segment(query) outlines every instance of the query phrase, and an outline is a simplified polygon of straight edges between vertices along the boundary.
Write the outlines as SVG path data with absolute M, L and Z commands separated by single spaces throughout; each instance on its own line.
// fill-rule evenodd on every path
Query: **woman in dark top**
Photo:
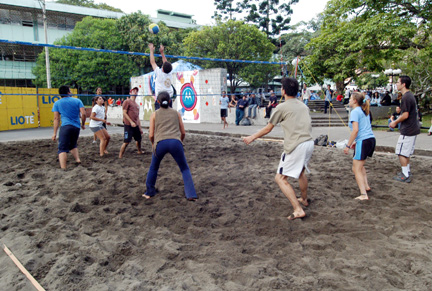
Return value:
M 170 97 L 167 92 L 163 91 L 158 94 L 157 101 L 161 107 L 151 115 L 150 119 L 149 136 L 152 146 L 153 151 L 151 164 L 147 175 L 146 184 L 147 191 L 142 196 L 148 199 L 154 196 L 156 193 L 155 185 L 160 164 L 166 153 L 170 153 L 178 165 L 181 171 L 184 183 L 184 187 L 186 198 L 190 201 L 194 201 L 198 199 L 190 171 L 185 157 L 182 143 L 185 137 L 185 131 L 181 116 L 177 111 L 169 107 Z
M 389 93 L 390 92 L 386 92 L 381 102 L 379 103 L 383 106 L 387 106 L 391 105 L 391 97 Z

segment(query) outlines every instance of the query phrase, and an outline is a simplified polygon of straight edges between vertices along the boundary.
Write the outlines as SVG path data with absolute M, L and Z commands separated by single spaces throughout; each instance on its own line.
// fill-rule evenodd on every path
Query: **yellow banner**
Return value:
M 40 127 L 49 127 L 53 126 L 53 114 L 51 110 L 55 101 L 59 100 L 58 89 L 54 88 L 50 89 L 43 88 L 39 89 L 33 88 L 9 87 L 0 86 L 0 131 L 19 129 Z M 71 94 L 77 94 L 77 89 L 71 89 Z

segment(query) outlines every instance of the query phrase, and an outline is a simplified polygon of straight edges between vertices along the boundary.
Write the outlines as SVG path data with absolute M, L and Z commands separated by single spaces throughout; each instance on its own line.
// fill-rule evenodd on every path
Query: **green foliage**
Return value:
M 283 60 L 287 61 L 287 66 L 290 71 L 294 71 L 294 66 L 290 63 L 299 56 L 304 57 L 311 54 L 311 50 L 306 48 L 306 45 L 315 37 L 319 36 L 320 32 L 320 26 L 322 22 L 322 18 L 319 15 L 318 17 L 309 21 L 308 23 L 302 22 L 292 27 L 292 32 L 282 35 L 280 39 L 282 46 L 279 52 L 282 56 Z M 314 78 L 311 74 L 306 66 L 306 63 L 302 63 L 300 60 L 300 66 L 306 79 L 305 81 L 309 84 L 315 84 Z
M 137 67 L 129 56 L 109 53 L 97 53 L 93 52 L 50 48 L 50 62 L 52 85 L 54 87 L 58 87 L 62 85 L 67 85 L 93 91 L 98 86 L 102 87 L 103 91 L 108 91 L 114 86 L 128 86 L 130 77 L 138 73 Z M 115 20 L 87 17 L 80 21 L 76 26 L 72 33 L 58 41 L 54 44 L 73 46 L 116 50 L 122 48 L 119 34 L 115 28 Z M 36 65 L 33 72 L 36 76 L 35 84 L 42 87 L 46 87 L 45 54 L 41 53 L 38 58 Z
M 230 20 L 225 23 L 219 22 L 216 26 L 210 27 L 207 26 L 198 31 L 191 32 L 184 40 L 185 54 L 189 56 L 226 59 L 268 61 L 271 59 L 274 46 L 267 38 L 265 34 L 259 31 L 255 26 L 246 24 L 241 21 L 236 21 Z M 231 92 L 234 92 L 240 82 L 241 77 L 245 79 L 251 76 L 251 72 L 254 68 L 257 70 L 262 67 L 249 64 L 233 62 L 195 62 L 206 68 L 225 67 L 231 81 Z
M 271 81 L 275 75 L 279 74 L 281 69 L 280 70 L 280 65 L 258 64 L 251 64 L 246 66 L 241 70 L 240 75 L 242 80 L 248 82 L 252 88 L 265 87 L 267 83 Z
M 371 89 L 379 87 L 384 87 L 388 84 L 389 78 L 389 77 L 382 73 L 377 77 L 373 77 L 372 75 L 379 75 L 375 73 L 366 73 L 359 76 L 355 79 L 356 83 L 357 86 L 362 89 Z
M 430 22 L 432 18 L 432 1 L 403 0 L 405 1 L 393 0 L 371 1 L 349 0 L 330 0 L 323 14 L 324 20 L 320 35 L 312 40 L 306 47 L 313 52 L 305 61 L 315 75 L 341 82 L 350 77 L 357 77 L 365 72 L 372 71 L 379 72 L 385 69 L 386 62 L 397 63 L 406 60 L 407 53 L 410 49 L 423 50 L 430 50 L 431 44 L 430 32 L 431 32 Z
M 57 0 L 56 2 L 58 3 L 72 5 L 86 7 L 99 9 L 117 12 L 123 12 L 121 9 L 113 7 L 105 3 L 95 4 L 93 0 Z
M 289 3 L 280 3 L 286 1 L 273 0 L 243 0 L 241 6 L 243 10 L 247 12 L 248 15 L 246 16 L 245 21 L 254 24 L 261 29 L 266 33 L 268 37 L 274 37 L 278 35 L 282 32 L 288 30 L 289 26 L 288 25 L 291 19 L 290 16 L 293 12 L 291 8 L 292 4 L 298 3 L 298 0 L 293 0 L 287 1 Z
M 223 21 L 232 20 L 236 20 L 235 14 L 238 14 L 242 12 L 242 9 L 240 3 L 235 0 L 214 0 L 214 4 L 216 7 L 216 9 L 212 18 L 219 20 L 225 20 Z
M 394 67 L 400 68 L 404 74 L 410 76 L 413 81 L 412 85 L 410 88 L 415 94 L 418 98 L 422 107 L 428 107 L 428 104 L 432 104 L 432 48 L 431 47 L 421 50 L 411 49 L 407 51 L 404 59 L 396 63 Z
M 268 38 L 276 37 L 281 33 L 289 29 L 288 25 L 291 19 L 290 16 L 293 12 L 291 8 L 292 4 L 298 3 L 298 0 L 282 1 L 278 0 L 214 0 L 214 4 L 216 7 L 213 18 L 220 21 L 232 20 L 236 20 L 235 14 L 243 17 L 242 13 L 246 13 L 245 22 L 253 24 L 261 30 L 265 32 Z

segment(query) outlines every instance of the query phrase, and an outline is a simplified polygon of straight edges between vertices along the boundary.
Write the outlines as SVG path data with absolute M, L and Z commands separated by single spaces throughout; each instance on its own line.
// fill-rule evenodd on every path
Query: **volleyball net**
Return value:
M 49 47 L 49 62 L 52 87 L 67 85 L 77 89 L 87 103 L 88 95 L 94 94 L 97 87 L 102 87 L 103 91 L 114 97 L 123 97 L 128 94 L 128 88 L 134 88 L 132 78 L 153 75 L 148 53 L 58 45 L 15 41 L 0 39 L 0 47 L 2 58 L 0 69 L 0 86 L 45 87 L 47 82 L 44 47 Z M 226 69 L 228 64 L 235 64 L 238 70 L 229 76 L 229 71 L 223 78 L 218 90 L 213 89 L 205 94 L 220 94 L 222 90 L 234 94 L 253 90 L 265 94 L 270 90 L 276 88 L 280 91 L 280 83 L 272 79 L 287 71 L 287 66 L 284 62 L 227 59 L 172 55 L 166 54 L 167 59 L 173 64 L 173 77 L 186 82 L 183 72 L 219 69 Z M 220 83 L 219 74 L 213 76 L 207 76 L 206 82 L 208 86 Z M 161 55 L 155 53 L 156 62 L 161 66 Z M 235 92 L 230 92 L 231 88 L 236 88 Z M 197 92 L 198 96 L 204 92 Z M 147 64 L 143 68 L 142 64 Z M 153 90 L 153 84 L 150 84 Z

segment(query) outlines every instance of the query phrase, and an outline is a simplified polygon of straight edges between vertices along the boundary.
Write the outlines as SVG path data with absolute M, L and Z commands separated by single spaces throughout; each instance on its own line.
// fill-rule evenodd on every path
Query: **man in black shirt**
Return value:
M 414 153 L 416 136 L 420 133 L 420 125 L 418 119 L 417 106 L 414 94 L 409 89 L 411 82 L 410 76 L 401 76 L 396 84 L 398 89 L 403 95 L 401 101 L 401 115 L 394 121 L 389 124 L 389 128 L 395 128 L 400 122 L 400 136 L 396 148 L 396 153 L 399 157 L 402 168 L 402 172 L 397 174 L 398 175 L 393 178 L 398 181 L 410 183 L 412 179 L 410 168 L 410 156 Z

